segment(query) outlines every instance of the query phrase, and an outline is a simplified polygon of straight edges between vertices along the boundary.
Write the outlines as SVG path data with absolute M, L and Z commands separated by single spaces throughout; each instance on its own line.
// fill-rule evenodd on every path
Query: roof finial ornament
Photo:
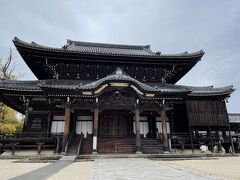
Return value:
M 161 79 L 161 83 L 165 83 L 166 81 L 164 77 Z
M 121 68 L 119 67 L 117 67 L 116 72 L 116 74 L 123 74 L 123 72 Z

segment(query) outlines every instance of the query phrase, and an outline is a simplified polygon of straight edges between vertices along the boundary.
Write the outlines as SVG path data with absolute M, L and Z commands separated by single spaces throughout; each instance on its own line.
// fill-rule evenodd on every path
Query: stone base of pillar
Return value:
M 165 151 L 162 153 L 166 154 L 170 154 L 170 151 Z
M 93 150 L 92 154 L 95 155 L 97 155 L 99 153 L 95 150 Z
M 163 151 L 166 152 L 170 152 L 169 149 L 169 147 L 163 147 Z
M 142 154 L 141 149 L 141 147 L 139 146 L 137 146 L 137 149 L 135 153 L 138 154 Z
M 93 149 L 92 154 L 97 154 L 97 136 L 93 136 Z

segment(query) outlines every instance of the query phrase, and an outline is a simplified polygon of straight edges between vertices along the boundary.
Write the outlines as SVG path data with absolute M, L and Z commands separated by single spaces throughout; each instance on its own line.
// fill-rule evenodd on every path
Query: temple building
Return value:
M 0 79 L 0 100 L 10 107 L 25 115 L 23 133 L 42 135 L 47 134 L 58 138 L 56 146 L 58 152 L 85 153 L 159 153 L 177 148 L 189 147 L 193 150 L 203 144 L 209 145 L 210 149 L 221 139 L 231 138 L 228 115 L 225 101 L 234 90 L 233 86 L 214 88 L 213 86 L 197 87 L 179 85 L 175 84 L 194 67 L 204 54 L 202 50 L 191 53 L 186 52 L 178 54 L 164 54 L 160 52 L 153 52 L 149 45 L 127 45 L 95 43 L 67 40 L 67 44 L 59 48 L 48 47 L 32 42 L 31 44 L 14 37 L 13 42 L 24 61 L 39 80 L 30 81 L 8 80 Z M 231 146 L 233 141 L 226 141 Z

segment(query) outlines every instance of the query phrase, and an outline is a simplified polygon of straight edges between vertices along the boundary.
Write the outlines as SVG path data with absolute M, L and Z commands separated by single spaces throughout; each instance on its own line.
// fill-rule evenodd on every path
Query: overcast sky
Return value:
M 200 86 L 214 85 L 216 87 L 232 85 L 237 89 L 229 100 L 227 105 L 229 112 L 240 112 L 240 7 L 240 0 L 203 0 L 199 1 L 189 0 L 114 0 L 77 1 L 45 0 L 38 1 L 26 0 L 1 0 L 0 5 L 0 57 L 6 57 L 9 47 L 13 47 L 12 39 L 16 36 L 21 39 L 29 42 L 34 41 L 40 44 L 56 47 L 60 47 L 66 43 L 66 39 L 85 41 L 112 43 L 135 44 L 150 44 L 152 50 L 167 53 L 177 53 L 186 51 L 191 52 L 202 49 L 206 52 L 201 61 L 186 75 L 177 84 Z M 23 79 L 36 79 L 30 70 L 26 65 L 15 49 L 14 52 L 14 58 L 17 72 L 24 73 Z

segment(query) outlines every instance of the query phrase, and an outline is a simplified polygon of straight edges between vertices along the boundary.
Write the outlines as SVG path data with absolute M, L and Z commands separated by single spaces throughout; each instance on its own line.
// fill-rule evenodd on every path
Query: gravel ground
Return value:
M 52 176 L 47 179 L 50 180 L 70 180 L 68 179 L 75 180 L 89 180 L 91 176 L 93 170 L 94 162 L 76 162 L 69 165 Z
M 170 165 L 176 167 L 183 169 L 194 171 L 197 171 L 207 175 L 218 177 L 220 179 L 228 180 L 232 179 L 235 180 L 239 180 L 240 178 L 240 158 L 239 156 L 237 157 L 221 157 L 217 159 L 205 160 L 191 160 L 171 161 L 159 161 L 158 163 Z
M 47 165 L 50 163 L 13 163 L 14 160 L 0 160 L 0 179 L 3 180 L 9 179 L 20 175 L 31 171 L 42 167 Z

